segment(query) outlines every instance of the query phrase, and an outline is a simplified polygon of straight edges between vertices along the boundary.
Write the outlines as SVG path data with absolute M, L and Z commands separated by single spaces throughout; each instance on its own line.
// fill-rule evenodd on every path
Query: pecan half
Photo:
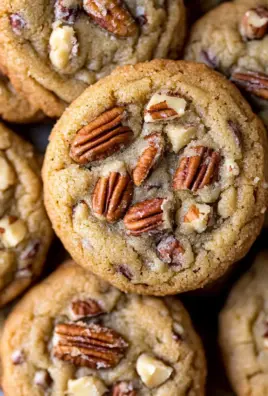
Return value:
M 138 28 L 136 23 L 134 19 L 131 15 L 126 6 L 122 0 L 83 0 L 83 4 L 84 8 L 87 13 L 94 21 L 97 24 L 102 28 L 115 35 L 121 37 L 129 37 L 134 35 L 138 32 Z
M 248 71 L 244 72 L 234 72 L 231 77 L 231 80 L 239 87 L 244 89 L 248 92 L 257 96 L 263 99 L 268 100 L 268 75 L 264 73 L 253 72 L 251 71 Z
M 142 153 L 139 159 L 133 172 L 133 181 L 136 186 L 140 186 L 147 177 L 157 162 L 159 160 L 164 149 L 164 140 L 160 133 L 153 133 L 143 138 L 148 142 L 148 146 Z
M 168 264 L 177 265 L 181 265 L 182 263 L 182 256 L 185 252 L 185 250 L 180 243 L 173 235 L 169 235 L 161 240 L 159 244 L 157 246 L 157 251 L 159 256 L 162 261 Z
M 125 109 L 121 107 L 116 107 L 103 113 L 80 130 L 77 133 L 71 145 L 70 152 L 70 157 L 76 162 L 80 164 L 85 164 L 89 162 L 106 158 L 129 144 L 133 137 L 133 133 L 129 127 L 122 125 L 122 123 L 125 113 Z
M 124 218 L 124 223 L 126 228 L 131 235 L 138 236 L 144 233 L 149 232 L 158 232 L 160 228 L 162 228 L 164 221 L 164 217 L 163 204 L 165 200 L 164 198 L 154 198 L 140 202 L 131 207 L 126 214 Z
M 82 319 L 80 318 L 87 317 L 94 317 L 104 313 L 103 309 L 100 306 L 95 300 L 91 299 L 86 299 L 88 300 L 77 300 L 72 302 L 71 307 L 72 316 L 73 316 L 75 320 Z
M 92 206 L 93 212 L 97 215 L 105 217 L 108 222 L 113 222 L 119 220 L 123 216 L 127 209 L 131 201 L 133 193 L 133 182 L 128 174 L 123 175 L 117 172 L 111 172 L 107 177 L 102 176 L 98 180 L 93 193 Z
M 240 28 L 240 32 L 242 36 L 245 40 L 249 40 L 260 39 L 264 37 L 267 32 L 268 28 L 268 8 L 261 6 L 248 10 L 244 15 L 241 22 Z
M 123 382 L 119 382 L 113 386 L 112 395 L 113 396 L 136 396 L 137 394 L 133 387 L 131 383 Z
M 220 160 L 220 156 L 219 152 L 214 151 L 213 149 L 201 146 L 191 148 L 197 155 L 188 156 L 184 156 L 180 159 L 179 166 L 175 173 L 173 181 L 173 186 L 174 190 L 187 189 L 194 191 L 203 188 L 203 187 L 212 183 L 217 179 Z
M 83 366 L 95 369 L 99 369 L 115 367 L 119 362 L 123 356 L 129 344 L 115 331 L 109 328 L 94 324 L 86 324 L 82 322 L 76 323 L 65 323 L 56 325 L 54 338 L 53 355 L 59 359 L 65 361 L 70 362 L 77 366 Z

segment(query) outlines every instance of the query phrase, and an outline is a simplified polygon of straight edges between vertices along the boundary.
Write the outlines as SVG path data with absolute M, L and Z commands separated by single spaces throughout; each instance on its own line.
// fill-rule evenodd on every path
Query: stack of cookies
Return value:
M 198 7 L 203 13 L 214 6 L 191 27 L 188 21 L 196 17 L 196 1 L 187 0 L 187 11 L 182 0 L 40 0 L 33 3 L 28 0 L 0 0 L 0 116 L 4 122 L 22 124 L 35 122 L 34 133 L 42 133 L 42 125 L 49 118 L 58 120 L 51 132 L 44 159 L 32 145 L 0 123 L 0 253 L 1 361 L 2 365 L 1 384 L 5 396 L 219 396 L 222 389 L 206 390 L 207 368 L 204 347 L 186 310 L 176 295 L 186 292 L 193 294 L 197 312 L 203 301 L 192 292 L 212 285 L 221 277 L 230 286 L 227 275 L 239 260 L 251 264 L 253 255 L 247 255 L 263 228 L 268 196 L 267 132 L 264 123 L 268 123 L 268 0 L 237 0 L 219 5 L 217 1 L 201 2 Z M 267 396 L 268 389 L 268 252 L 261 252 L 256 262 L 235 286 L 219 316 L 219 343 L 227 373 L 234 391 L 238 396 Z M 53 269 L 46 258 L 53 238 L 52 228 L 71 258 Z M 44 280 L 39 279 L 43 272 L 53 272 Z M 27 138 L 32 129 L 29 124 Z

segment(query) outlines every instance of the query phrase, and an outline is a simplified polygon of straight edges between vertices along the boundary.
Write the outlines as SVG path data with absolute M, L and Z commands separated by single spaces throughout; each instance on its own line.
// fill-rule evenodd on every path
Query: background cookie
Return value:
M 257 258 L 252 268 L 238 282 L 233 288 L 222 312 L 221 311 L 219 326 L 220 334 L 219 338 L 227 372 L 230 380 L 237 395 L 242 396 L 251 395 L 266 395 L 268 392 L 268 313 L 267 305 L 268 301 L 268 252 L 264 250 Z
M 46 155 L 44 168 L 45 198 L 47 208 L 55 229 L 67 249 L 77 262 L 125 291 L 161 295 L 176 293 L 200 287 L 222 275 L 233 262 L 244 256 L 261 229 L 266 203 L 266 192 L 264 183 L 265 137 L 264 128 L 234 86 L 221 76 L 203 65 L 184 62 L 154 61 L 146 64 L 119 68 L 110 76 L 91 87 L 69 107 L 54 129 Z
M 185 59 L 202 62 L 215 69 L 222 72 L 235 83 L 259 110 L 264 109 L 267 111 L 268 91 L 268 55 L 267 51 L 268 43 L 268 0 L 261 0 L 257 2 L 254 0 L 236 0 L 238 1 L 224 3 L 204 16 L 193 26 L 188 44 L 185 51 Z
M 39 106 L 50 117 L 60 116 L 66 105 L 74 100 L 86 87 L 111 71 L 116 65 L 148 60 L 152 58 L 171 57 L 177 57 L 184 41 L 185 29 L 185 12 L 182 0 L 154 1 L 118 0 L 106 1 L 56 0 L 56 2 L 21 0 L 2 0 L 0 7 L 0 22 L 1 62 L 5 67 L 10 78 L 17 90 L 23 92 L 35 106 Z
M 199 396 L 204 395 L 204 386 L 206 371 L 206 365 L 201 343 L 193 329 L 188 315 L 179 301 L 174 299 L 160 299 L 123 294 L 106 283 L 72 263 L 68 262 L 42 283 L 30 291 L 16 307 L 8 319 L 4 332 L 2 344 L 3 368 L 3 385 L 5 396 L 18 396 L 39 395 L 41 391 L 54 395 L 63 396 L 67 393 L 76 396 L 89 393 L 86 389 L 96 390 L 94 395 L 100 396 L 109 390 L 115 395 L 167 395 L 171 396 L 194 395 Z
M 43 205 L 42 187 L 40 173 L 40 167 L 35 154 L 31 145 L 0 124 L 0 242 L 0 261 L 1 265 L 0 278 L 0 307 L 13 299 L 29 286 L 36 277 L 41 273 L 48 248 L 52 238 L 52 230 Z

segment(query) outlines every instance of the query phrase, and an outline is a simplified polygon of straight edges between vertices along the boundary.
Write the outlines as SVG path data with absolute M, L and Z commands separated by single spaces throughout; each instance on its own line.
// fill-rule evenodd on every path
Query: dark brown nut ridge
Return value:
M 172 235 L 169 235 L 161 240 L 159 244 L 157 246 L 157 251 L 159 256 L 162 261 L 168 264 L 173 265 L 180 266 L 182 263 L 182 256 L 185 252 L 184 248 L 182 246 L 178 240 Z
M 138 30 L 137 25 L 134 19 L 129 12 L 126 7 L 122 0 L 84 0 L 83 2 L 84 8 L 87 13 L 94 21 L 97 24 L 102 28 L 115 35 L 123 38 L 132 36 L 137 34 Z
M 75 323 L 65 323 L 56 325 L 54 333 L 53 355 L 59 359 L 73 364 L 77 366 L 83 366 L 95 369 L 111 368 L 116 366 L 124 355 L 127 348 L 128 344 L 117 332 L 109 328 L 94 324 L 87 325 L 81 322 Z
M 184 156 L 180 159 L 179 166 L 175 173 L 173 181 L 173 189 L 175 190 L 188 189 L 192 191 L 195 191 L 213 183 L 217 179 L 218 175 L 218 171 L 220 160 L 220 156 L 219 152 L 214 151 L 213 149 L 201 146 L 191 148 L 197 155 L 188 156 Z
M 138 236 L 149 231 L 150 233 L 159 231 L 164 221 L 164 215 L 162 206 L 164 202 L 165 198 L 155 198 L 153 199 L 147 200 L 136 204 L 129 209 L 124 218 L 124 223 L 126 228 L 131 235 Z
M 121 382 L 114 385 L 112 392 L 112 396 L 136 396 L 137 394 L 133 387 L 130 383 L 125 382 Z
M 247 72 L 234 72 L 231 77 L 231 80 L 239 87 L 244 89 L 248 92 L 257 96 L 263 99 L 268 100 L 268 76 L 267 74 L 249 71 L 245 71 Z
M 240 28 L 240 32 L 242 36 L 245 40 L 250 40 L 261 39 L 266 35 L 268 27 L 268 8 L 261 6 L 248 10 L 244 15 L 242 19 Z
M 94 317 L 104 313 L 103 309 L 100 306 L 95 300 L 91 299 L 86 299 L 88 300 L 81 300 L 73 301 L 71 307 L 72 313 L 75 318 L 76 319 L 80 319 L 84 317 Z
M 128 174 L 122 175 L 117 172 L 111 172 L 109 176 L 105 177 L 100 177 L 98 180 L 93 193 L 92 205 L 93 213 L 100 216 L 104 216 L 108 222 L 113 222 L 119 220 L 123 216 L 127 209 L 131 201 L 133 193 L 133 182 Z
M 136 186 L 140 186 L 147 177 L 160 158 L 164 150 L 164 140 L 160 133 L 154 133 L 144 138 L 148 143 L 148 148 L 145 149 L 141 155 L 133 172 L 133 181 Z
M 128 126 L 123 126 L 122 123 L 125 113 L 125 109 L 122 107 L 116 107 L 103 113 L 80 130 L 78 132 L 71 145 L 70 152 L 70 157 L 76 162 L 80 164 L 86 164 L 92 161 L 104 159 L 125 147 L 130 143 L 133 137 L 133 133 Z

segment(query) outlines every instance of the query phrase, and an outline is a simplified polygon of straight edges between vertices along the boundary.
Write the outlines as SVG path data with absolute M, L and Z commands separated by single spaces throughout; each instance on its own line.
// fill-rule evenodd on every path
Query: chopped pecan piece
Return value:
M 242 36 L 245 40 L 251 40 L 260 39 L 264 37 L 267 32 L 268 26 L 268 8 L 261 6 L 248 10 L 244 15 L 241 22 L 240 28 L 240 32 Z
M 111 172 L 108 177 L 103 176 L 99 178 L 97 183 L 94 189 L 92 203 L 93 212 L 97 215 L 105 217 L 108 222 L 113 222 L 119 220 L 123 216 L 127 209 L 131 201 L 133 192 L 133 182 L 128 174 L 121 174 L 117 172 Z
M 155 93 L 151 98 L 149 102 L 146 107 L 144 114 L 144 118 L 145 122 L 153 122 L 173 119 L 182 116 L 185 112 L 186 105 L 186 101 L 182 98 L 173 95 L 167 94 L 163 94 Z
M 131 207 L 126 214 L 124 218 L 124 223 L 126 228 L 131 235 L 138 236 L 144 233 L 148 232 L 152 233 L 159 232 L 159 230 L 163 228 L 164 222 L 164 213 L 163 206 L 165 199 L 163 198 L 154 198 L 140 202 Z
M 112 396 L 136 396 L 137 394 L 135 390 L 133 389 L 133 385 L 130 383 L 123 381 L 125 382 L 120 382 L 114 385 L 112 392 Z
M 74 161 L 80 164 L 85 164 L 89 162 L 106 158 L 129 144 L 133 137 L 133 133 L 129 127 L 122 125 L 125 112 L 124 108 L 120 107 L 116 107 L 103 113 L 80 130 L 77 133 L 71 145 L 70 156 Z
M 169 235 L 161 240 L 159 244 L 157 246 L 157 251 L 159 256 L 162 261 L 168 264 L 175 265 L 181 265 L 182 263 L 182 256 L 185 252 L 185 250 L 180 243 L 173 235 Z
M 180 159 L 179 166 L 175 173 L 173 181 L 173 186 L 174 190 L 187 189 L 194 191 L 203 188 L 203 187 L 212 183 L 217 179 L 220 160 L 220 156 L 219 152 L 214 151 L 213 149 L 201 146 L 197 146 L 192 148 L 194 155 L 190 156 L 184 156 Z
M 59 359 L 65 361 L 70 362 L 77 366 L 85 366 L 94 369 L 99 369 L 115 367 L 119 362 L 123 356 L 129 344 L 115 331 L 109 328 L 95 324 L 86 324 L 82 322 L 78 322 L 76 323 L 69 323 L 57 324 L 55 328 L 53 347 L 53 355 Z
M 16 35 L 21 35 L 21 34 L 23 30 L 26 26 L 26 23 L 22 16 L 20 14 L 14 13 L 15 14 L 11 14 L 9 18 L 12 29 Z
M 131 15 L 126 6 L 122 0 L 83 0 L 84 9 L 87 13 L 94 21 L 97 24 L 102 28 L 115 35 L 121 37 L 127 37 L 134 36 L 138 32 L 138 28 L 136 23 L 134 19 Z
M 79 9 L 78 4 L 70 6 L 66 0 L 56 0 L 54 6 L 55 20 L 60 20 L 67 23 L 72 24 L 74 23 L 76 19 L 79 12 Z
M 72 302 L 71 307 L 72 316 L 73 316 L 75 320 L 82 319 L 80 318 L 87 317 L 94 317 L 104 313 L 103 309 L 100 306 L 95 300 L 91 299 L 86 299 L 88 300 L 77 300 Z
M 248 92 L 257 96 L 263 99 L 268 100 L 268 75 L 264 73 L 253 72 L 251 71 L 241 72 L 237 71 L 232 74 L 231 79 L 237 86 L 244 89 Z
M 154 133 L 144 138 L 148 143 L 148 147 L 143 151 L 139 159 L 133 172 L 133 181 L 136 186 L 140 186 L 147 177 L 153 168 L 160 158 L 163 152 L 164 148 L 164 140 L 160 133 Z

